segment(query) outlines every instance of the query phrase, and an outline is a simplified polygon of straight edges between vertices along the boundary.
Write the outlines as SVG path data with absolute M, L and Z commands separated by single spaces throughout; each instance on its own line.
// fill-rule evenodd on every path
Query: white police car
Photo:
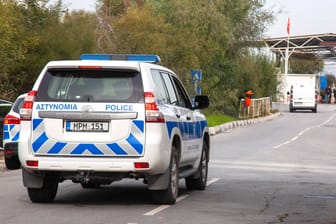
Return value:
M 27 94 L 20 94 L 22 95 L 18 96 L 7 115 L 4 117 L 3 124 L 3 140 L 4 156 L 5 164 L 7 169 L 19 169 L 20 167 L 20 162 L 18 156 L 18 144 L 20 129 L 20 118 L 19 111 Z
M 173 71 L 154 63 L 159 62 L 159 57 L 154 55 L 130 55 L 84 54 L 80 60 L 50 62 L 45 66 L 32 89 L 28 94 L 20 111 L 21 121 L 21 129 L 19 145 L 19 156 L 22 166 L 24 186 L 28 189 L 29 198 L 34 202 L 48 202 L 54 200 L 60 181 L 71 180 L 76 183 L 81 183 L 83 187 L 95 187 L 125 178 L 143 179 L 151 191 L 155 203 L 175 203 L 178 193 L 179 178 L 185 178 L 187 188 L 202 190 L 206 189 L 210 144 L 210 139 L 207 121 L 199 109 L 208 107 L 209 101 L 207 96 L 196 96 L 193 105 L 182 84 Z

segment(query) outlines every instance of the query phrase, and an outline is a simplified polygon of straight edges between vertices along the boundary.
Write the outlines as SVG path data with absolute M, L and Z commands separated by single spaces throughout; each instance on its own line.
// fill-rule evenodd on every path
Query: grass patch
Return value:
M 210 127 L 220 125 L 224 123 L 225 123 L 237 120 L 236 118 L 228 115 L 222 114 L 212 114 L 210 115 L 206 115 L 207 120 Z

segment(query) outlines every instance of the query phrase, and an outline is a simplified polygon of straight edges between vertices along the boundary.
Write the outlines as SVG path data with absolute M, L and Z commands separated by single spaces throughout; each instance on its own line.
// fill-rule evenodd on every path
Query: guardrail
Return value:
M 239 119 L 245 119 L 254 118 L 258 117 L 265 116 L 269 115 L 271 110 L 271 98 L 269 97 L 264 97 L 262 98 L 252 99 L 251 101 L 251 105 L 248 107 L 245 106 L 245 99 L 241 99 L 240 104 L 239 115 Z

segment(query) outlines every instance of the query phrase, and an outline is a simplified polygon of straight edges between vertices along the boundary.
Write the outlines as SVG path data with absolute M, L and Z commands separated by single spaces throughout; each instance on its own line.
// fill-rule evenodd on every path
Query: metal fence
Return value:
M 240 100 L 239 119 L 257 118 L 256 117 L 266 116 L 270 114 L 271 112 L 271 98 L 269 97 L 263 97 L 265 98 L 261 98 L 253 99 L 251 101 L 251 105 L 248 107 L 245 106 L 245 99 Z

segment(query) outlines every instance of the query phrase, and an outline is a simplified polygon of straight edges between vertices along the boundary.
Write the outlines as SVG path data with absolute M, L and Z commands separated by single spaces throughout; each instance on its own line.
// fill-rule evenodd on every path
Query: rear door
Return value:
M 301 84 L 295 84 L 293 88 L 293 97 L 294 105 L 300 107 L 313 107 L 315 104 L 315 86 L 309 85 L 309 83 L 303 83 Z
M 169 109 L 171 115 L 169 120 L 166 121 L 169 130 L 172 130 L 174 128 L 178 128 L 181 134 L 182 139 L 181 160 L 181 166 L 186 165 L 195 161 L 195 158 L 199 157 L 201 149 L 201 143 L 202 135 L 200 132 L 201 129 L 200 122 L 198 122 L 192 107 L 191 101 L 188 95 L 179 79 L 170 73 L 165 71 L 160 71 L 160 75 L 164 83 L 166 90 L 162 95 L 166 94 L 168 99 L 166 105 Z M 158 73 L 154 79 L 158 79 L 157 78 Z
M 202 142 L 201 123 L 197 119 L 195 112 L 192 108 L 191 101 L 182 83 L 173 75 L 172 78 L 176 91 L 178 97 L 178 101 L 177 106 L 179 110 L 180 122 L 180 129 L 182 130 L 183 140 L 183 147 L 181 157 L 182 163 L 186 163 L 185 165 L 192 163 L 201 156 Z
M 103 69 L 86 68 L 82 69 L 76 68 L 50 68 L 46 73 L 38 89 L 34 106 L 32 124 L 32 128 L 33 132 L 31 141 L 33 154 L 37 155 L 60 156 L 121 156 L 126 157 L 130 156 L 135 157 L 143 156 L 144 152 L 144 97 L 140 71 L 107 68 Z

